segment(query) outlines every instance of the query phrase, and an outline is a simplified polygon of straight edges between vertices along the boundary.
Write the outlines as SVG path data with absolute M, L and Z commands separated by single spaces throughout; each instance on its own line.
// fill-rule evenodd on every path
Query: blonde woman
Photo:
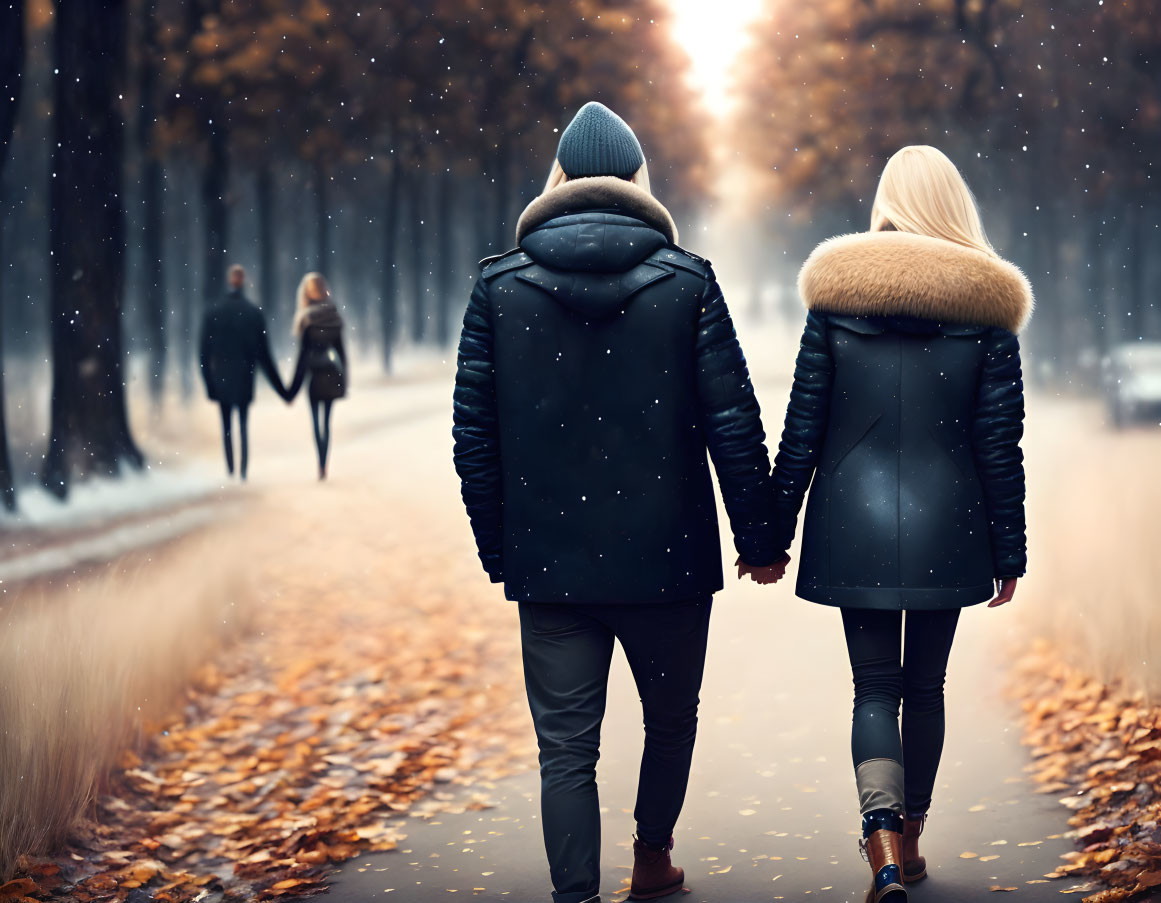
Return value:
M 347 376 L 347 360 L 342 339 L 343 320 L 332 300 L 328 284 L 322 273 L 312 272 L 304 276 L 298 287 L 296 309 L 292 330 L 300 341 L 300 350 L 292 383 L 288 390 L 287 401 L 292 401 L 305 380 L 309 379 L 308 391 L 313 431 L 317 451 L 320 481 L 326 479 L 330 440 L 330 425 L 333 402 L 346 394 Z
M 841 609 L 855 685 L 852 744 L 865 847 L 872 869 L 874 903 L 905 901 L 904 883 L 924 878 L 927 868 L 917 846 L 931 799 L 944 740 L 944 674 L 961 608 L 989 600 L 993 608 L 1011 600 L 1026 564 L 1022 449 L 1023 398 L 1018 333 L 1030 315 L 1033 295 L 1021 271 L 998 257 L 985 235 L 973 197 L 953 162 L 932 146 L 911 146 L 896 152 L 884 169 L 871 213 L 870 232 L 831 238 L 809 255 L 798 281 L 808 313 L 774 474 L 775 514 L 780 550 L 788 547 L 809 485 L 797 587 L 799 597 Z

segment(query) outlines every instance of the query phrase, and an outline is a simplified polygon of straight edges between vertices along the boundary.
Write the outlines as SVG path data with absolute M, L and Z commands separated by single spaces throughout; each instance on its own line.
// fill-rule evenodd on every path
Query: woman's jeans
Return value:
M 944 687 L 945 673 L 960 610 L 907 611 L 904 627 L 902 611 L 842 608 L 842 615 L 855 689 L 852 734 L 852 752 L 855 766 L 873 759 L 889 759 L 904 765 L 904 807 L 906 816 L 917 817 L 928 812 L 944 740 Z M 902 701 L 902 732 L 899 723 L 899 709 Z
M 331 431 L 331 416 L 333 403 L 333 399 L 310 399 L 310 405 L 311 417 L 320 471 L 325 471 L 329 450 Z
M 540 751 L 542 823 L 556 903 L 580 903 L 598 893 L 601 828 L 595 772 L 614 640 L 619 640 L 632 671 L 643 708 L 645 739 L 635 811 L 638 838 L 655 847 L 668 843 L 684 801 L 697 726 L 697 714 L 712 601 L 708 598 L 680 603 L 581 605 L 519 603 L 526 687 Z

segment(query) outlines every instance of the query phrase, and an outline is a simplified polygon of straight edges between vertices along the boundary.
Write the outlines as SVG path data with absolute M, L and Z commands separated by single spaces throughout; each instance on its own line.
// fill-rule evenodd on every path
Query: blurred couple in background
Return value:
M 347 359 L 342 338 L 343 322 L 323 274 L 315 272 L 305 274 L 298 287 L 292 330 L 299 343 L 297 362 L 288 388 L 281 379 L 270 349 L 265 317 L 261 309 L 245 297 L 246 271 L 236 263 L 227 271 L 228 290 L 225 298 L 206 312 L 201 330 L 200 365 L 208 397 L 219 404 L 227 473 L 235 474 L 233 423 L 236 414 L 239 438 L 238 474 L 243 481 L 247 479 L 249 451 L 248 414 L 254 395 L 255 371 L 260 368 L 278 395 L 290 404 L 306 382 L 320 481 L 326 478 L 331 439 L 331 415 L 334 402 L 347 393 Z
M 600 819 L 595 773 L 611 658 L 616 641 L 623 647 L 642 701 L 645 735 L 636 806 L 631 899 L 653 899 L 682 891 L 685 873 L 672 863 L 673 835 L 690 773 L 713 594 L 724 587 L 709 451 L 738 553 L 738 575 L 766 585 L 781 580 L 809 486 L 796 595 L 840 610 L 855 687 L 852 752 L 861 818 L 861 848 L 871 866 L 870 901 L 901 903 L 927 870 L 917 842 L 926 820 L 943 744 L 945 672 L 961 608 L 990 600 L 993 607 L 1010 601 L 1026 565 L 1019 332 L 1032 310 L 1032 292 L 1022 272 L 996 255 L 985 234 L 973 197 L 953 163 L 934 147 L 904 147 L 886 164 L 866 232 L 825 241 L 807 259 L 798 282 L 807 313 L 779 450 L 772 470 L 758 404 L 725 300 L 708 261 L 679 247 L 675 221 L 651 192 L 646 156 L 630 127 L 601 103 L 585 104 L 562 134 L 545 189 L 519 217 L 515 250 L 486 259 L 464 316 L 454 398 L 454 459 L 484 570 L 519 607 L 525 683 L 540 750 L 543 831 L 555 903 L 599 901 Z

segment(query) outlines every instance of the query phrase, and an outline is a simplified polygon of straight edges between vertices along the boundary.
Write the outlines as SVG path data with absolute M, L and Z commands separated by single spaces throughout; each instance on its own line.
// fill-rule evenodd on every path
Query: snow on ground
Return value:
M 19 496 L 19 510 L 12 514 L 0 514 L 0 529 L 73 530 L 124 517 L 175 506 L 206 498 L 221 486 L 220 470 L 206 461 L 177 468 L 146 468 L 142 471 L 127 470 L 120 478 L 95 478 L 75 483 L 71 488 L 67 502 L 63 503 L 39 486 L 23 486 Z
M 133 551 L 171 541 L 201 527 L 207 526 L 221 519 L 223 507 L 215 502 L 185 508 L 159 518 L 109 528 L 70 542 L 52 545 L 5 560 L 0 561 L 0 585 L 20 582 L 74 570 L 80 567 L 109 561 Z

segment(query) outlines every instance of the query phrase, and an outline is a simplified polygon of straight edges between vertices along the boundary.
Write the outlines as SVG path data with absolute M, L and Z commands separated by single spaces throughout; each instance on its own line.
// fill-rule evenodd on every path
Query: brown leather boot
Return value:
M 901 856 L 903 817 L 890 810 L 882 809 L 865 815 L 863 821 L 863 839 L 859 845 L 872 870 L 872 884 L 867 896 L 868 903 L 905 903 L 907 894 L 903 884 Z
M 634 862 L 629 899 L 634 900 L 650 900 L 665 896 L 682 890 L 684 883 L 684 871 L 671 863 L 670 852 L 673 846 L 672 836 L 668 843 L 659 849 L 647 845 L 638 838 L 634 838 Z
M 918 881 L 926 877 L 926 862 L 924 857 L 919 854 L 918 840 L 924 829 L 926 818 L 926 814 L 914 819 L 905 817 L 901 848 L 902 860 L 902 872 L 904 884 Z

